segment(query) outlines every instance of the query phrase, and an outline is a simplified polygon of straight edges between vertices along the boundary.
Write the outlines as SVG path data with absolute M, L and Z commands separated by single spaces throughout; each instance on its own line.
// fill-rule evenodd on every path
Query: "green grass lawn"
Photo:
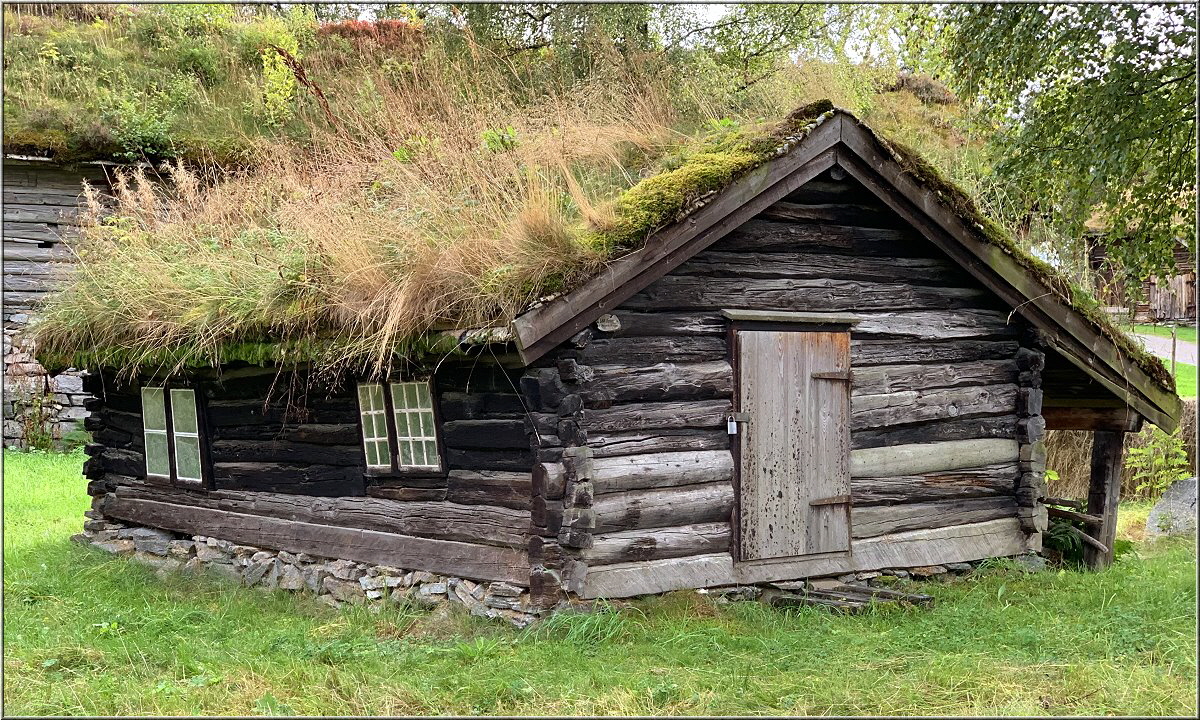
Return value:
M 1175 375 L 1177 387 L 1177 393 L 1180 397 L 1187 398 L 1195 398 L 1197 395 L 1197 366 L 1184 363 L 1177 363 Z M 1169 361 L 1167 361 L 1168 370 L 1170 366 Z
M 1026 576 L 1004 563 L 966 579 L 920 586 L 937 598 L 932 610 L 888 609 L 850 618 L 815 609 L 788 613 L 749 603 L 720 606 L 690 591 L 641 602 L 619 612 L 555 617 L 538 629 L 519 631 L 473 618 L 400 609 L 335 611 L 306 596 L 237 588 L 213 579 L 157 575 L 141 566 L 69 542 L 88 503 L 79 469 L 84 456 L 4 453 L 4 695 L 8 714 L 688 714 L 1053 714 L 1192 715 L 1196 712 L 1195 553 L 1191 540 L 1141 544 L 1106 573 L 1052 572 Z M 1144 521 L 1145 505 L 1132 508 L 1123 530 Z

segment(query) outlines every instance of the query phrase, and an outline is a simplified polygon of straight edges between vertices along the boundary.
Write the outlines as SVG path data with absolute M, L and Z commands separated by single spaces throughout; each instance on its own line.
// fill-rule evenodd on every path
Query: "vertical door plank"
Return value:
M 849 548 L 849 507 L 843 504 L 811 506 L 812 500 L 849 494 L 849 383 L 812 378 L 812 374 L 849 370 L 849 333 L 772 331 L 739 331 L 740 408 L 750 418 L 741 430 L 742 466 L 739 499 L 740 560 L 750 560 L 797 556 L 806 554 L 843 551 Z

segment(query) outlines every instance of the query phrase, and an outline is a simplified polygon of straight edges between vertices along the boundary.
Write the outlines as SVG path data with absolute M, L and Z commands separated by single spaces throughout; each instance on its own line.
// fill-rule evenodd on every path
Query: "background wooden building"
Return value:
M 830 110 L 774 159 L 733 182 L 579 288 L 523 312 L 506 327 L 456 332 L 460 353 L 449 359 L 414 358 L 385 378 L 349 377 L 323 385 L 308 382 L 306 367 L 234 363 L 175 376 L 124 379 L 105 367 L 88 377 L 95 440 L 86 469 L 97 517 L 280 550 L 529 587 L 536 604 L 547 607 L 562 596 L 609 597 L 974 560 L 1038 551 L 1046 524 L 1043 435 L 1047 427 L 1095 431 L 1089 517 L 1093 565 L 1111 560 L 1123 435 L 1147 420 L 1170 430 L 1180 405 L 1165 370 L 1112 328 L 1075 308 L 1055 277 L 988 231 L 968 200 L 848 114 Z

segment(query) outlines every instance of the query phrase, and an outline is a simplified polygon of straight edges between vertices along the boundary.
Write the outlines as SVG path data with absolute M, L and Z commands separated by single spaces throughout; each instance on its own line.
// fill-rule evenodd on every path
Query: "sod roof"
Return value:
M 868 132 L 914 182 L 929 190 L 982 240 L 1004 252 L 1047 288 L 1165 392 L 1174 394 L 1174 381 L 1164 365 L 1108 320 L 1095 300 L 1068 281 L 1059 271 L 1023 250 L 1002 227 L 985 216 L 967 194 L 908 148 L 878 135 L 851 114 L 834 108 L 828 100 L 800 107 L 777 122 L 753 129 L 714 134 L 659 171 L 640 180 L 614 198 L 614 220 L 602 227 L 585 227 L 575 240 L 604 260 L 583 272 L 549 263 L 541 277 L 521 281 L 533 285 L 532 302 L 489 315 L 449 313 L 430 319 L 421 332 L 398 337 L 391 350 L 397 358 L 410 358 L 455 347 L 455 338 L 443 332 L 448 328 L 504 327 L 530 309 L 543 306 L 585 285 L 611 262 L 643 246 L 648 241 L 691 215 L 742 177 L 792 153 L 822 123 L 837 115 Z M 257 338 L 241 334 L 205 351 L 182 341 L 153 354 L 117 343 L 109 347 L 80 346 L 62 333 L 42 331 L 41 361 L 49 366 L 102 366 L 106 367 L 216 365 L 236 360 L 258 363 L 343 360 L 354 348 L 335 321 L 284 337 L 273 337 L 267 328 Z

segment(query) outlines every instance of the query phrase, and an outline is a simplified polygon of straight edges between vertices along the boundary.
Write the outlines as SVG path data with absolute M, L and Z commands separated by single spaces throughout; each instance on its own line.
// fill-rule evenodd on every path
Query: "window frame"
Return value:
M 156 385 L 142 385 L 139 389 L 139 398 L 142 403 L 141 411 L 143 430 L 143 469 L 148 482 L 194 489 L 211 489 L 213 475 L 209 444 L 210 431 L 205 410 L 204 395 L 199 387 L 173 383 L 164 382 Z M 179 436 L 196 439 L 200 478 L 181 477 L 180 473 L 177 446 Z M 173 393 L 188 392 L 192 395 L 195 414 L 195 432 L 176 430 Z M 149 450 L 144 438 L 151 433 L 165 436 L 166 441 L 167 459 L 169 474 L 151 473 L 149 467 Z M 163 430 L 146 428 L 145 394 L 148 389 L 162 392 L 165 421 Z
M 355 395 L 358 406 L 357 424 L 364 462 L 365 474 L 368 478 L 444 478 L 448 474 L 436 379 L 432 375 L 426 378 L 388 378 L 381 380 L 366 380 L 357 382 Z M 424 382 L 428 389 L 433 423 L 432 436 L 421 436 L 421 440 L 434 440 L 436 449 L 437 466 L 406 466 L 400 464 L 400 437 L 398 432 L 392 386 Z M 368 384 L 381 387 L 384 403 L 384 416 L 386 421 L 388 454 L 390 465 L 368 466 L 365 429 L 363 424 L 364 414 L 360 389 Z M 410 434 L 406 438 L 413 439 Z

